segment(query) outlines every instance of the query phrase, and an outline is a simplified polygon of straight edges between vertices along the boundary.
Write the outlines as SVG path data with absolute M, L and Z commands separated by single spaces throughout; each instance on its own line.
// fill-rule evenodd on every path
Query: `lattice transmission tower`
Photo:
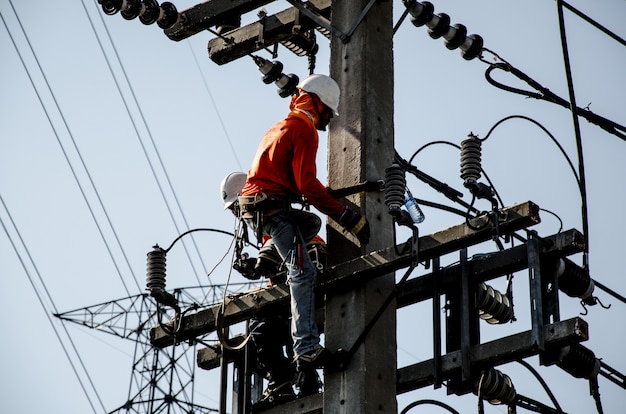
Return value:
M 211 413 L 219 410 L 194 403 L 194 383 L 196 367 L 195 358 L 197 344 L 202 342 L 203 346 L 211 346 L 210 341 L 190 341 L 189 346 L 164 349 L 154 347 L 150 342 L 150 328 L 170 320 L 174 317 L 174 310 L 158 305 L 148 293 L 130 296 L 53 315 L 64 322 L 70 322 L 135 342 L 131 376 L 126 402 L 108 413 L 122 413 L 154 414 L 163 413 Z M 173 293 L 182 309 L 197 309 L 217 303 L 227 294 L 227 285 L 212 285 L 175 289 Z M 247 289 L 251 287 L 249 283 L 228 285 L 228 289 Z M 199 306 L 198 303 L 211 304 Z

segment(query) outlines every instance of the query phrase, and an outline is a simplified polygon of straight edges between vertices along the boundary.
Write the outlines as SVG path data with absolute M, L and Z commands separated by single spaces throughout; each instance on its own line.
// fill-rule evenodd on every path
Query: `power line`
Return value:
M 583 13 L 566 2 L 561 0 L 561 5 L 569 10 L 585 21 L 604 33 L 618 42 L 624 46 L 626 46 L 626 40 L 625 40 L 606 28 L 587 16 Z
M 557 5 L 559 28 L 565 72 L 567 81 L 572 119 L 574 128 L 578 159 L 579 184 L 581 195 L 581 211 L 582 217 L 583 235 L 585 242 L 585 247 L 583 255 L 583 263 L 584 267 L 589 268 L 589 235 L 588 212 L 585 173 L 584 164 L 582 140 L 575 95 L 567 42 L 563 11 L 562 0 L 557 0 Z
M 190 41 L 187 40 L 187 45 L 189 46 L 190 52 L 192 56 L 200 74 L 204 85 L 208 95 L 215 110 L 219 121 L 228 143 L 239 168 L 239 169 L 243 171 L 242 165 L 238 157 L 229 134 L 220 113 L 219 108 L 216 103 L 212 94 L 200 65 L 195 54 L 192 49 Z
M 109 60 L 92 20 L 83 1 L 81 2 L 104 58 L 111 73 L 115 84 L 130 119 L 147 161 L 177 232 L 182 233 L 175 219 L 171 206 L 168 201 L 153 164 L 149 156 L 145 145 L 139 132 L 134 118 L 131 112 Z M 152 135 L 151 130 L 144 116 L 133 88 L 106 24 L 100 13 L 98 13 L 108 38 L 125 79 L 134 102 L 137 108 L 150 140 L 154 149 L 170 190 L 173 196 L 186 228 L 190 228 L 168 174 Z M 189 261 L 192 267 L 198 283 L 202 285 L 196 268 L 185 243 L 184 248 Z M 194 245 L 205 273 L 206 273 L 206 268 L 194 238 L 192 236 L 192 241 Z
M 15 49 L 41 105 L 71 171 L 103 241 L 111 258 L 126 292 L 130 295 L 129 289 L 126 284 L 102 229 L 84 189 L 79 179 L 76 171 L 61 140 L 48 111 L 38 90 L 31 74 L 10 31 L 3 18 L 4 23 Z M 64 125 L 76 151 L 94 192 L 97 198 L 120 249 L 126 259 L 126 256 L 104 205 L 97 189 L 93 181 L 67 122 L 53 92 L 28 36 L 15 9 L 11 0 L 9 2 L 13 10 L 14 14 L 37 65 Z M 133 275 L 137 288 L 141 291 L 136 278 L 133 273 Z M 132 273 L 128 259 L 126 261 Z
M 52 320 L 41 295 L 21 255 L 1 216 L 0 222 L 17 256 L 45 314 L 48 321 L 54 331 L 57 338 L 87 399 L 94 413 L 96 412 L 94 405 L 73 361 L 59 333 Z M 58 313 L 56 306 L 30 253 L 1 195 L 0 196 L 0 201 L 22 246 L 25 251 L 29 261 L 36 273 L 45 293 L 55 312 Z M 101 399 L 70 335 L 66 326 L 62 324 L 72 348 L 91 386 L 102 409 L 106 409 L 105 408 Z M 1 12 L 0 16 L 6 28 L 6 23 Z

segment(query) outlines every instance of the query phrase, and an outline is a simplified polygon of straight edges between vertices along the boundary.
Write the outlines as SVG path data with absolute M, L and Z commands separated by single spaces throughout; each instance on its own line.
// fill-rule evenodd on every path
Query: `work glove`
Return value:
M 261 275 L 256 273 L 255 268 L 256 258 L 240 257 L 233 264 L 233 269 L 237 270 L 241 275 L 250 280 L 259 280 Z
M 370 227 L 368 222 L 365 217 L 361 216 L 360 214 L 349 207 L 346 208 L 339 219 L 339 223 L 348 230 L 353 233 L 362 244 L 368 244 L 370 237 Z

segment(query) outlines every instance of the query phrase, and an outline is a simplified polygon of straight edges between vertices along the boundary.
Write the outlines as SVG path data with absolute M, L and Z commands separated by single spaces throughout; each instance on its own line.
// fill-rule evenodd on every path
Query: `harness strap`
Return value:
M 254 218 L 256 212 L 257 213 L 262 212 L 264 216 L 268 217 L 282 211 L 290 210 L 291 206 L 290 200 L 286 197 L 279 197 L 269 196 L 264 193 L 260 193 L 250 196 L 239 196 L 238 201 L 240 208 L 240 214 L 242 218 Z

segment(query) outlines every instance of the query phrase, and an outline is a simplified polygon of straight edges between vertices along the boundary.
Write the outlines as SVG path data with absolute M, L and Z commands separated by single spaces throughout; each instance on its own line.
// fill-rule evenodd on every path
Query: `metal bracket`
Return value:
M 358 193 L 362 191 L 370 192 L 382 192 L 384 189 L 384 180 L 370 181 L 369 180 L 358 184 L 351 186 L 339 189 L 329 189 L 328 192 L 332 197 L 337 198 L 343 197 Z
M 538 350 L 545 351 L 545 341 L 543 329 L 544 320 L 543 313 L 544 310 L 541 279 L 540 260 L 540 240 L 535 236 L 531 234 L 527 243 L 528 264 L 531 304 L 532 341 Z
M 352 35 L 358 27 L 374 4 L 378 0 L 370 0 L 361 13 L 353 25 L 347 33 L 345 33 L 332 25 L 327 19 L 317 14 L 309 8 L 308 4 L 300 0 L 286 0 L 288 2 L 316 23 L 328 30 L 340 38 L 343 43 L 348 43 Z
M 363 20 L 373 5 L 377 0 L 370 0 L 370 1 L 365 7 L 357 19 L 357 20 L 347 34 L 348 40 L 349 42 L 349 39 L 360 24 Z

